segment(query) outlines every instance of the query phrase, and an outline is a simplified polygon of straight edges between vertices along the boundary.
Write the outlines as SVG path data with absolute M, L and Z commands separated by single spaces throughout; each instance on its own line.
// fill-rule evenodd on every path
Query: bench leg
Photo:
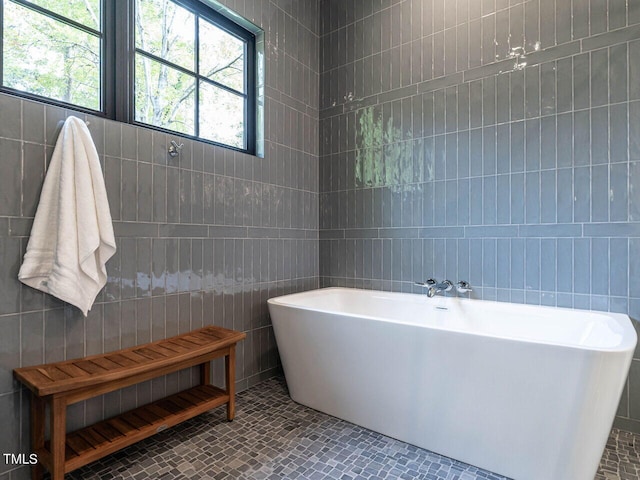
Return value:
M 54 396 L 51 403 L 51 447 L 52 465 L 51 476 L 52 480 L 63 480 L 65 467 L 65 447 L 66 425 L 66 403 L 64 398 Z
M 45 423 L 45 402 L 35 394 L 31 393 L 31 401 L 30 405 L 31 417 L 31 436 L 32 452 L 36 452 L 41 451 L 44 447 Z M 40 461 L 38 463 L 32 466 L 32 480 L 42 480 L 44 473 L 44 469 Z
M 229 348 L 229 354 L 225 358 L 225 370 L 226 392 L 229 396 L 229 400 L 227 406 L 227 415 L 228 421 L 233 421 L 235 414 L 235 344 Z
M 208 361 L 206 362 L 201 364 L 200 367 L 200 384 L 203 385 L 210 385 L 211 383 L 211 363 L 212 362 Z

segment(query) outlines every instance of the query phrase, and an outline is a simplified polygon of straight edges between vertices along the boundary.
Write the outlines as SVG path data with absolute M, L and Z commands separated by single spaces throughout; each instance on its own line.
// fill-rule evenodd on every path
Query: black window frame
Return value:
M 240 148 L 193 135 L 135 121 L 135 57 L 137 50 L 135 44 L 135 0 L 102 0 L 100 33 L 101 39 L 101 90 L 100 94 L 101 110 L 92 109 L 4 86 L 1 82 L 3 78 L 3 61 L 0 61 L 0 93 L 5 93 L 68 109 L 162 132 L 167 134 L 190 139 L 253 155 L 256 154 L 257 127 L 256 54 L 256 39 L 253 33 L 224 16 L 202 1 L 198 0 L 170 0 L 245 42 L 245 94 L 244 130 L 246 142 L 245 148 Z M 88 32 L 95 34 L 94 30 L 25 0 L 7 0 L 35 11 L 40 14 Z M 4 30 L 4 0 L 0 0 L 0 59 L 3 52 Z M 197 133 L 199 128 L 198 106 L 198 93 L 196 93 L 194 108 L 195 112 L 194 120 Z M 226 90 L 231 89 L 207 78 L 208 82 Z M 199 35 L 196 27 L 196 52 L 198 49 Z M 204 76 L 195 76 L 196 84 Z M 173 68 L 172 62 L 162 61 Z M 200 89 L 196 85 L 196 92 Z

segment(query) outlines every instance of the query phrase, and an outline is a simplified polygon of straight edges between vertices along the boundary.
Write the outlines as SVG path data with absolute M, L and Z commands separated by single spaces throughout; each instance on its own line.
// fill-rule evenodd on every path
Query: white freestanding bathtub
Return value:
M 518 480 L 593 480 L 601 458 L 629 369 L 637 337 L 627 315 L 473 300 L 339 288 L 328 288 L 274 298 L 268 301 L 277 343 L 292 400 L 400 440 Z

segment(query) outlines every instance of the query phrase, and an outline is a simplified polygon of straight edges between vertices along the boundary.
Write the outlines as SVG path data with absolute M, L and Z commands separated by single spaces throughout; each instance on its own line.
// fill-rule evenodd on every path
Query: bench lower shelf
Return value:
M 68 433 L 66 437 L 64 472 L 69 472 L 148 437 L 228 402 L 230 397 L 224 390 L 210 385 L 200 385 L 140 407 L 74 432 Z M 39 459 L 49 470 L 52 466 L 52 459 L 49 442 L 45 442 L 45 448 L 37 452 Z

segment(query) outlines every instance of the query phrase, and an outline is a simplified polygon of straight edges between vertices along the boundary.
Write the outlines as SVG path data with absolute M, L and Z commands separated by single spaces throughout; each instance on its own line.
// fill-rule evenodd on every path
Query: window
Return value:
M 255 36 L 198 0 L 1 0 L 2 34 L 1 90 L 104 115 L 109 118 L 148 126 L 219 144 L 250 153 L 255 153 L 256 119 Z
M 79 1 L 35 0 L 31 2 L 12 0 L 3 0 L 2 86 L 12 90 L 25 92 L 93 110 L 103 111 L 101 88 L 101 53 L 103 41 L 100 0 Z

